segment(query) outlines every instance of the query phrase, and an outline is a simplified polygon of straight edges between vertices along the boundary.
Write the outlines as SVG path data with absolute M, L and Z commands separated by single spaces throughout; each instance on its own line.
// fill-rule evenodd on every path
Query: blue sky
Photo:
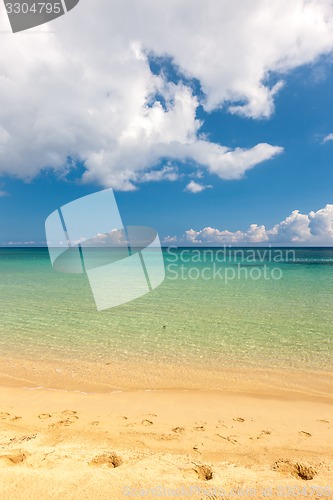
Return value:
M 107 187 L 113 187 L 124 224 L 153 226 L 159 233 L 162 240 L 169 236 L 170 242 L 186 243 L 186 231 L 192 229 L 197 233 L 190 243 L 201 240 L 207 243 L 226 242 L 225 230 L 232 232 L 245 232 L 251 224 L 264 225 L 267 231 L 282 223 L 296 210 L 305 216 L 311 213 L 315 239 L 305 236 L 303 242 L 301 233 L 278 228 L 274 234 L 250 241 L 268 243 L 273 239 L 277 243 L 329 244 L 333 235 L 333 222 L 330 208 L 316 217 L 317 212 L 333 204 L 333 140 L 324 140 L 333 130 L 333 61 L 330 50 L 312 60 L 285 71 L 268 71 L 264 84 L 269 88 L 282 79 L 285 83 L 274 96 L 274 109 L 268 112 L 260 110 L 258 117 L 254 111 L 247 113 L 230 113 L 229 103 L 244 105 L 247 99 L 221 99 L 218 105 L 206 105 L 208 93 L 205 84 L 171 59 L 146 57 L 152 75 L 164 79 L 169 87 L 168 91 L 156 92 L 145 105 L 153 108 L 158 104 L 166 114 L 178 99 L 174 94 L 168 103 L 164 101 L 175 85 L 179 89 L 182 85 L 191 90 L 191 99 L 198 99 L 194 108 L 194 119 L 202 121 L 195 132 L 196 138 L 234 150 L 240 147 L 246 151 L 260 143 L 282 147 L 283 151 L 255 164 L 238 178 L 225 179 L 197 159 L 174 153 L 168 158 L 168 145 L 164 145 L 160 153 L 143 156 L 142 170 L 130 178 L 131 186 L 119 184 L 117 177 L 122 178 L 124 169 L 114 173 L 109 181 L 105 173 L 108 165 L 96 174 L 96 165 L 80 157 L 80 147 L 69 145 L 68 151 L 73 155 L 73 165 L 71 169 L 66 155 L 53 166 L 34 166 L 36 156 L 29 150 L 25 159 L 23 140 L 21 164 L 15 162 L 13 176 L 7 167 L 0 170 L 0 208 L 0 244 L 5 245 L 12 242 L 17 245 L 32 243 L 38 245 L 45 243 L 44 222 L 48 215 L 58 207 L 75 199 Z M 160 171 L 166 167 L 176 174 L 172 180 L 144 182 L 144 172 Z M 137 92 L 137 85 L 131 86 L 131 73 L 126 80 L 128 99 Z M 202 191 L 195 193 L 186 188 L 191 182 L 202 187 Z M 7 115 L 2 117 L 4 130 L 11 111 L 10 106 Z M 212 240 L 202 230 L 213 227 Z M 323 230 L 317 232 L 325 218 L 327 238 Z M 3 61 L 0 70 L 4 73 L 9 61 Z M 237 236 L 239 244 L 245 242 L 246 236 Z M 13 107 L 12 120 L 20 120 Z M 67 121 L 66 112 L 56 119 Z M 57 72 L 52 67 L 52 77 L 57 78 Z M 26 113 L 35 111 L 27 105 Z M 20 134 L 21 123 L 17 121 L 17 129 Z M 38 138 L 36 137 L 36 155 L 38 155 Z M 82 181 L 82 176 L 87 170 L 89 174 Z M 292 221 L 292 228 L 298 225 L 297 221 Z M 23 174 L 26 167 L 29 179 Z M 174 148 L 174 137 L 170 149 Z M 169 134 L 164 128 L 162 134 Z M 59 139 L 66 142 L 66 136 Z M 168 126 L 172 128 L 172 119 Z

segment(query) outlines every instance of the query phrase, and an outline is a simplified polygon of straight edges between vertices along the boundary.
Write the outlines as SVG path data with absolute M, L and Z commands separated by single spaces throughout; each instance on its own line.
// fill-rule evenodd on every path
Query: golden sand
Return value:
M 106 387 L 102 368 L 90 382 L 89 390 L 95 385 L 95 392 L 83 393 L 74 391 L 84 388 L 89 371 L 85 365 L 79 375 L 76 364 L 56 366 L 12 359 L 12 372 L 6 363 L 2 364 L 0 399 L 0 468 L 1 472 L 0 499 L 98 499 L 151 498 L 188 498 L 217 500 L 231 498 L 328 498 L 333 488 L 333 399 L 329 394 L 329 384 L 319 378 L 308 386 L 299 380 L 290 380 L 290 390 L 286 380 L 279 386 L 272 374 L 268 375 L 265 387 L 263 373 L 251 387 L 252 373 L 247 385 L 231 387 L 232 381 L 236 384 L 243 377 L 215 375 L 219 389 L 211 390 L 194 388 L 196 383 L 204 387 L 214 379 L 200 379 L 197 371 L 192 387 L 184 388 L 191 377 L 178 380 L 178 387 L 165 388 L 176 384 L 177 373 L 164 380 L 166 386 L 153 391 L 141 386 L 144 371 L 134 367 L 126 375 L 120 370 L 117 375 L 114 364 L 112 382 Z M 156 376 L 155 385 L 162 385 L 163 376 Z M 53 389 L 37 388 L 37 385 L 53 386 Z

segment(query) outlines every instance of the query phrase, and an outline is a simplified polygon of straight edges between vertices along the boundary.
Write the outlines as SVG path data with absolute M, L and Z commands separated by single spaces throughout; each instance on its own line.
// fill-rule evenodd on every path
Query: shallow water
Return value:
M 32 359 L 104 361 L 114 358 L 120 361 L 151 362 L 193 366 L 215 367 L 290 368 L 329 371 L 332 365 L 333 299 L 333 249 L 296 249 L 290 254 L 255 250 L 256 254 L 234 254 L 222 249 L 163 250 L 167 276 L 163 284 L 148 294 L 127 304 L 98 313 L 86 275 L 59 274 L 52 269 L 47 249 L 1 249 L 0 251 L 0 347 L 2 355 L 28 357 Z

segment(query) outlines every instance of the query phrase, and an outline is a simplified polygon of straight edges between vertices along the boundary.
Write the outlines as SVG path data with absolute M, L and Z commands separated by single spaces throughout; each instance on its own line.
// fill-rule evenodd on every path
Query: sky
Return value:
M 333 245 L 333 3 L 327 0 L 234 0 L 167 0 L 81 1 L 71 12 L 45 25 L 20 33 L 12 34 L 4 7 L 0 7 L 0 246 L 37 246 L 45 244 L 44 223 L 49 214 L 59 207 L 78 198 L 106 188 L 113 188 L 124 225 L 154 226 L 164 244 L 181 245 Z

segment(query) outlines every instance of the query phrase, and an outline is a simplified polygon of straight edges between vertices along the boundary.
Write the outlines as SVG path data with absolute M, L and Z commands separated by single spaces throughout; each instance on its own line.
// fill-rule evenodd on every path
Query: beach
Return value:
M 0 239 L 0 500 L 120 500 L 129 499 L 260 500 L 333 498 L 333 90 L 333 0 L 172 0 L 114 1 L 48 0 L 0 0 Z
M 147 296 L 120 307 L 98 314 L 84 277 L 53 273 L 46 249 L 2 250 L 0 262 L 2 274 L 0 384 L 0 499 L 61 499 L 186 498 L 219 500 L 233 498 L 330 498 L 333 487 L 333 388 L 331 330 L 333 312 L 331 304 L 333 250 L 299 250 L 294 261 L 278 263 L 284 275 L 279 281 L 246 279 L 243 275 L 226 285 L 218 280 L 172 278 L 166 257 L 167 278 L 163 284 Z M 211 263 L 190 261 L 186 268 L 187 274 L 200 273 Z M 278 264 L 259 260 L 250 269 Z
M 0 498 L 42 498 L 77 499 L 100 498 L 104 499 L 178 497 L 221 499 L 226 498 L 290 498 L 294 497 L 329 498 L 333 479 L 333 422 L 332 401 L 313 398 L 297 399 L 260 395 L 230 394 L 219 391 L 180 390 L 148 391 L 144 390 L 86 394 L 61 390 L 2 387 L 0 393 L 0 408 L 1 435 L 0 466 L 2 474 Z
M 330 393 L 331 379 L 317 374 L 316 384 L 291 384 L 292 374 L 268 374 L 264 377 L 255 372 L 242 380 L 241 374 L 234 378 L 215 373 L 214 383 L 220 383 L 220 389 L 207 389 L 213 380 L 208 373 L 192 372 L 181 380 L 177 374 L 159 366 L 144 376 L 145 371 L 139 372 L 136 367 L 111 365 L 114 387 L 106 386 L 105 382 L 110 366 L 95 368 L 95 384 L 89 386 L 85 377 L 92 376 L 94 366 L 55 364 L 38 364 L 15 358 L 1 362 L 0 419 L 1 432 L 0 465 L 2 472 L 0 498 L 31 499 L 38 498 L 80 499 L 97 498 L 106 499 L 171 497 L 203 499 L 246 498 L 330 498 L 333 482 L 333 399 Z M 144 387 L 148 379 L 153 389 Z

